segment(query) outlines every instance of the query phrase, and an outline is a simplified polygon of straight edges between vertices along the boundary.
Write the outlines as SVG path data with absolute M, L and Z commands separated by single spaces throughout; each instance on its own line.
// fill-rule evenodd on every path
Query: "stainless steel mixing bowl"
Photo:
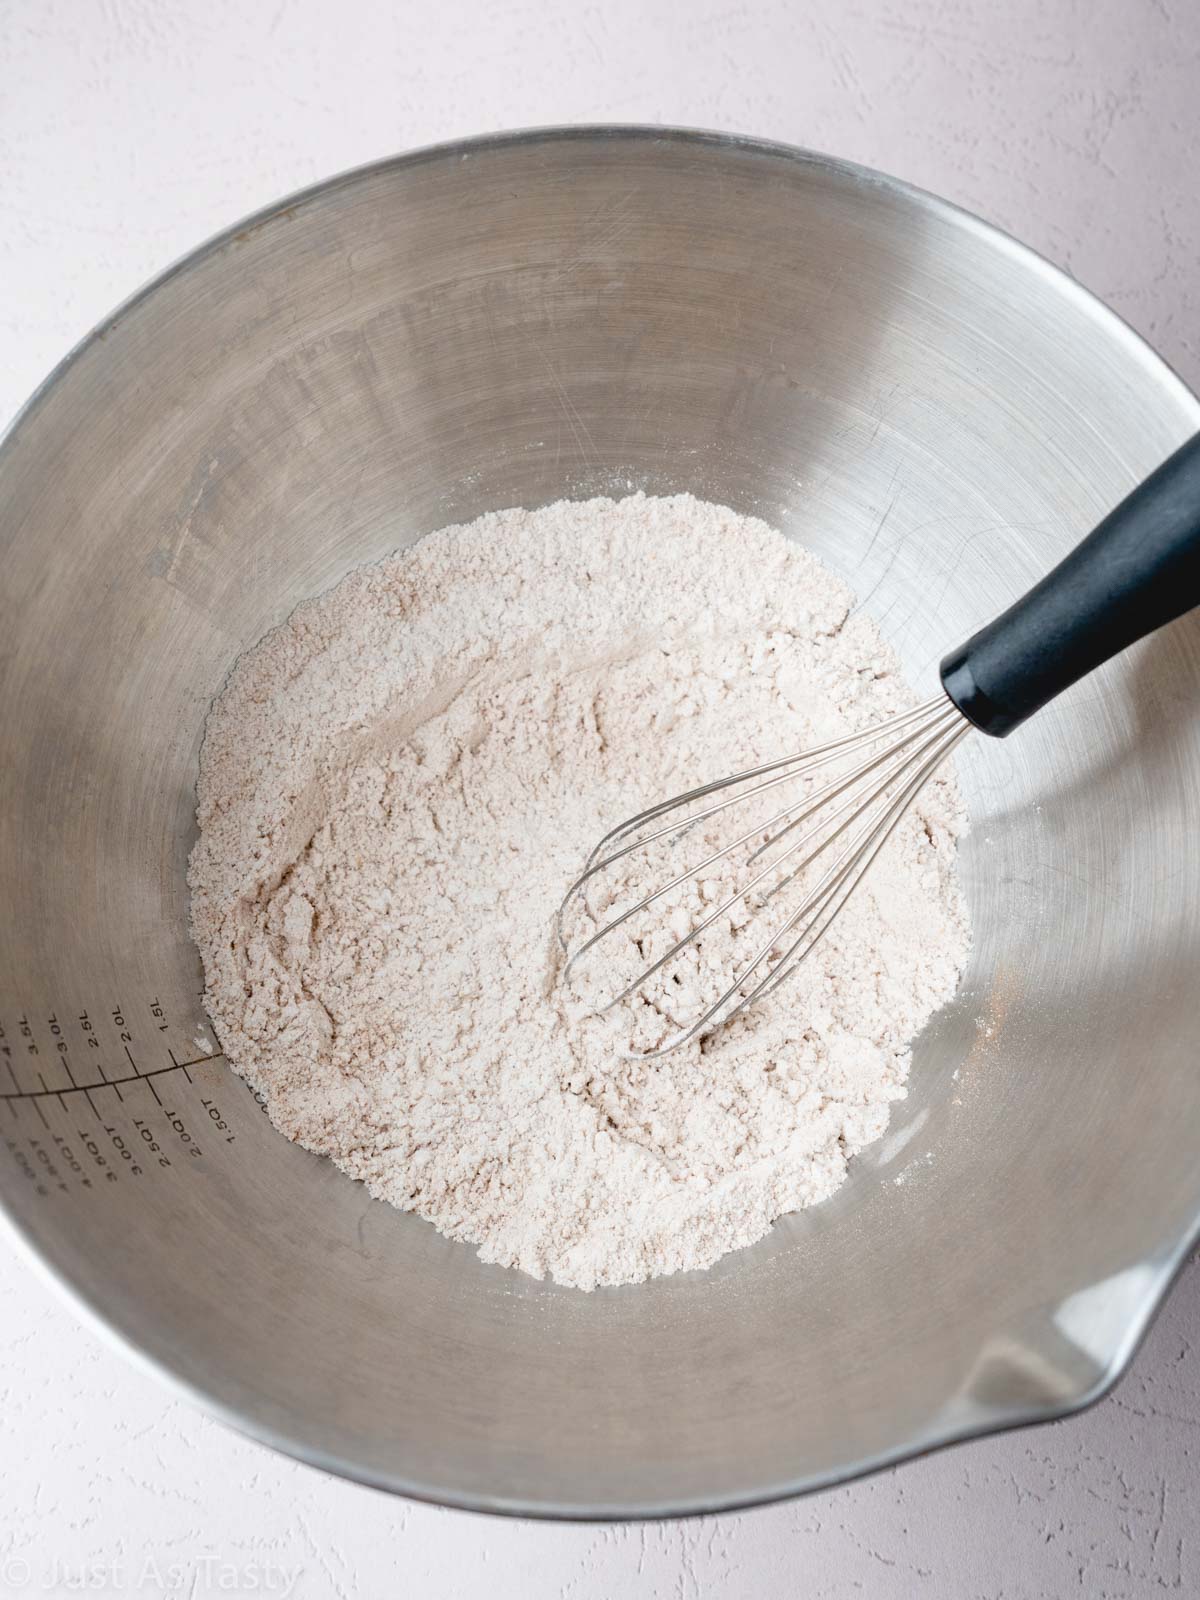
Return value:
M 1006 743 L 972 740 L 960 762 L 974 825 L 961 855 L 977 940 L 961 996 L 918 1041 L 910 1097 L 837 1197 L 706 1272 L 586 1296 L 492 1267 L 284 1140 L 219 1056 L 203 1012 L 184 881 L 204 713 L 235 656 L 304 599 L 424 531 L 495 508 L 605 492 L 690 490 L 773 521 L 846 576 L 925 689 L 941 651 L 1007 604 L 1200 422 L 1198 403 L 1133 333 L 1068 279 L 975 219 L 879 175 L 798 151 L 721 136 L 622 127 L 519 134 L 421 152 L 325 183 L 209 243 L 118 312 L 55 373 L 14 426 L 1 455 L 0 1014 L 0 1191 L 15 1226 L 74 1299 L 159 1373 L 252 1436 L 352 1478 L 455 1505 L 550 1515 L 653 1515 L 746 1504 L 828 1483 L 957 1438 L 1076 1409 L 1098 1395 L 1124 1365 L 1200 1218 L 1200 852 L 1200 628 L 1187 618 L 1077 688 Z

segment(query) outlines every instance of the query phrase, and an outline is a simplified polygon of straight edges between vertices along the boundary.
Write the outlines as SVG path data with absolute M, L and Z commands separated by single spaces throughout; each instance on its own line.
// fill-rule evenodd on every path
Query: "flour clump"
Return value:
M 208 1007 L 229 1062 L 264 1095 L 273 1121 L 290 1139 L 331 1158 L 373 1194 L 478 1247 L 481 1258 L 585 1289 L 700 1267 L 761 1237 L 779 1215 L 827 1198 L 844 1180 L 848 1159 L 884 1132 L 891 1102 L 903 1096 L 912 1037 L 954 991 L 970 945 L 954 860 L 965 814 L 949 768 L 926 787 L 836 924 L 791 981 L 720 1033 L 649 1063 L 621 1058 L 610 1019 L 580 1016 L 560 987 L 554 911 L 595 841 L 622 816 L 691 785 L 866 726 L 915 704 L 892 654 L 838 577 L 759 521 L 692 498 L 631 496 L 496 513 L 432 535 L 302 607 L 238 661 L 208 720 L 198 788 L 199 837 L 189 866 L 193 930 L 204 960 Z

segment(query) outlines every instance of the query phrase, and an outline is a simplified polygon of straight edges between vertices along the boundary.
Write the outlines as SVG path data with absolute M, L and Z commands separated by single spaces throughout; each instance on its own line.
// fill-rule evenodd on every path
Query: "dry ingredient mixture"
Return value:
M 912 1037 L 955 989 L 970 943 L 954 865 L 964 812 L 949 770 L 928 786 L 834 926 L 793 980 L 724 1030 L 653 1062 L 623 1060 L 622 1049 L 651 1047 L 674 1024 L 644 998 L 598 1018 L 562 985 L 553 913 L 598 836 L 634 810 L 698 782 L 856 729 L 915 703 L 892 655 L 839 578 L 761 522 L 691 498 L 633 496 L 502 512 L 438 532 L 307 604 L 238 661 L 208 720 L 198 791 L 200 835 L 190 863 L 193 927 L 205 964 L 208 1006 L 229 1062 L 265 1095 L 272 1120 L 289 1138 L 331 1158 L 379 1197 L 478 1247 L 481 1258 L 585 1289 L 700 1267 L 761 1237 L 779 1215 L 827 1198 L 844 1180 L 848 1158 L 879 1137 L 904 1086 Z

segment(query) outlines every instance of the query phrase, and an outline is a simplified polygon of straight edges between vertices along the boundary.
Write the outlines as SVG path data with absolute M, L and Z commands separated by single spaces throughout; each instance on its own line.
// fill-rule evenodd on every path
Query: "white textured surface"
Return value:
M 1195 385 L 1200 382 L 1200 201 L 1200 8 L 1186 0 L 763 0 L 603 0 L 372 4 L 369 0 L 0 0 L 0 416 L 7 416 L 65 348 L 143 279 L 237 215 L 339 168 L 426 141 L 499 127 L 576 120 L 656 120 L 733 128 L 813 145 L 881 166 L 969 205 L 1038 246 L 1123 312 Z M 1080 1420 L 970 1445 L 818 1499 L 746 1515 L 671 1526 L 582 1528 L 503 1523 L 396 1502 L 293 1465 L 208 1423 L 107 1352 L 0 1243 L 0 1595 L 89 1592 L 196 1595 L 257 1591 L 322 1600 L 362 1595 L 542 1597 L 803 1595 L 804 1600 L 1027 1600 L 1200 1594 L 1200 1360 L 1188 1340 L 1200 1323 L 1200 1271 L 1189 1269 L 1120 1391 Z

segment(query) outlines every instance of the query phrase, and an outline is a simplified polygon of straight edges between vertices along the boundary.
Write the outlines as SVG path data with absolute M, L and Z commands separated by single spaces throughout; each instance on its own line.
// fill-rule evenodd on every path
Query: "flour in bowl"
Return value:
M 481 1258 L 585 1289 L 701 1267 L 761 1237 L 779 1215 L 827 1198 L 844 1180 L 848 1159 L 884 1132 L 891 1102 L 903 1096 L 912 1037 L 955 989 L 970 943 L 954 862 L 964 811 L 949 769 L 928 785 L 826 937 L 779 993 L 716 1034 L 652 1062 L 621 1059 L 621 1018 L 582 1016 L 560 984 L 554 911 L 598 836 L 633 810 L 699 782 L 859 728 L 915 703 L 892 654 L 839 578 L 759 521 L 692 498 L 631 496 L 496 513 L 434 534 L 307 604 L 238 661 L 208 720 L 198 790 L 200 835 L 190 862 L 193 930 L 204 959 L 208 1008 L 229 1062 L 265 1096 L 272 1120 L 290 1138 L 330 1158 L 379 1197 L 478 1247 Z

